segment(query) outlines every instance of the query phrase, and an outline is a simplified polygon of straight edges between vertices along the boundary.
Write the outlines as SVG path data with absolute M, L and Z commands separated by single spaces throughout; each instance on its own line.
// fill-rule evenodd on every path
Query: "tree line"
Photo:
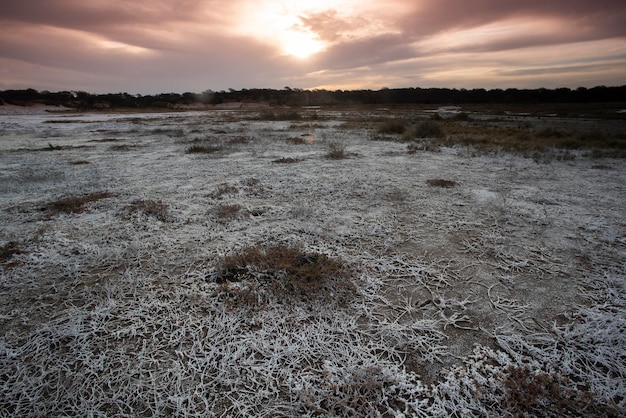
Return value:
M 264 89 L 260 88 L 222 91 L 207 90 L 201 93 L 164 93 L 153 95 L 134 95 L 127 93 L 94 94 L 82 91 L 65 91 L 53 92 L 30 89 L 0 91 L 0 105 L 7 104 L 26 106 L 38 104 L 61 106 L 78 109 L 153 108 L 180 108 L 192 105 L 215 105 L 232 102 L 265 103 L 277 106 L 306 106 L 364 104 L 381 105 L 404 104 L 492 104 L 507 103 L 528 104 L 551 103 L 593 103 L 626 102 L 626 86 L 609 87 L 599 86 L 591 88 L 580 87 L 576 89 L 563 88 L 551 89 L 460 89 L 438 88 L 385 88 L 377 90 L 330 90 L 316 89 L 310 90 L 286 87 L 282 89 Z

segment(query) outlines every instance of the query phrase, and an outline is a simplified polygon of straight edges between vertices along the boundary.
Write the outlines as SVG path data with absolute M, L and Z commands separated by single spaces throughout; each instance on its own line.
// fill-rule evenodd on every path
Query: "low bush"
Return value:
M 154 218 L 162 222 L 168 221 L 170 217 L 169 214 L 169 209 L 167 205 L 162 202 L 148 199 L 149 200 L 136 200 L 131 203 L 129 211 L 131 213 L 135 213 L 140 212 L 146 215 Z
M 114 195 L 108 192 L 99 192 L 81 196 L 73 196 L 46 203 L 43 209 L 53 215 L 64 213 L 64 214 L 81 213 L 86 210 L 86 204 L 107 198 L 114 197 Z
M 391 119 L 385 121 L 377 128 L 377 132 L 381 134 L 403 134 L 408 128 L 408 124 L 405 120 L 401 119 Z
M 271 161 L 274 163 L 286 164 L 297 163 L 303 161 L 303 159 L 298 158 L 286 157 L 282 157 L 282 158 Z
M 337 142 L 330 142 L 327 147 L 327 152 L 326 157 L 330 159 L 342 159 L 347 158 L 347 154 L 345 150 L 345 145 L 341 143 Z
M 443 179 L 430 179 L 425 182 L 430 186 L 435 187 L 446 188 L 450 188 L 456 186 L 457 184 L 455 181 Z
M 349 279 L 349 271 L 343 260 L 314 252 L 308 252 L 299 246 L 276 245 L 267 247 L 257 246 L 247 247 L 238 253 L 224 257 L 219 265 L 215 279 L 215 283 L 226 284 L 222 290 L 231 292 L 230 298 L 240 299 L 245 291 L 245 299 L 248 303 L 253 299 L 257 301 L 268 300 L 273 298 L 305 300 L 310 301 L 317 300 L 342 299 L 355 290 Z M 245 287 L 229 288 L 227 283 L 236 283 L 245 284 Z M 250 298 L 250 292 L 254 294 L 254 298 Z M 234 289 L 240 290 L 232 294 Z
M 193 145 L 189 147 L 184 151 L 188 154 L 204 153 L 206 154 L 215 153 L 220 151 L 224 148 L 223 147 L 218 145 Z

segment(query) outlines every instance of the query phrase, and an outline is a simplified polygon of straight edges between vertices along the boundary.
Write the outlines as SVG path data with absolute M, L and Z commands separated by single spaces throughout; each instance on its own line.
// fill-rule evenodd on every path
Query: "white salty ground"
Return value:
M 135 416 L 305 416 L 309 415 L 418 416 L 477 416 L 506 414 L 502 384 L 509 366 L 522 366 L 577 381 L 618 414 L 626 414 L 625 385 L 626 169 L 620 160 L 578 159 L 539 165 L 531 160 L 508 155 L 474 156 L 462 148 L 409 154 L 404 144 L 370 140 L 367 131 L 342 127 L 341 122 L 371 117 L 371 113 L 318 111 L 318 120 L 264 121 L 251 118 L 255 113 L 231 111 L 127 114 L 72 114 L 38 111 L 0 114 L 0 245 L 16 242 L 21 250 L 3 264 L 0 285 L 0 416 L 122 415 Z M 220 258 L 251 245 L 283 244 L 301 244 L 305 249 L 341 258 L 351 267 L 358 293 L 349 304 L 283 303 L 256 309 L 226 305 L 213 278 Z M 60 198 L 109 191 L 111 197 L 90 203 L 84 213 L 50 215 L 41 209 Z M 168 208 L 166 220 L 128 209 L 137 200 L 163 202 Z M 213 154 L 186 154 L 194 139 L 224 147 Z M 336 160 L 326 158 L 329 143 L 343 144 L 349 158 Z M 220 205 L 241 205 L 234 219 L 219 218 Z M 452 189 L 429 186 L 428 179 L 447 179 L 458 183 Z M 295 164 L 272 162 L 283 157 L 300 158 Z M 286 138 L 304 138 L 312 143 L 294 144 Z

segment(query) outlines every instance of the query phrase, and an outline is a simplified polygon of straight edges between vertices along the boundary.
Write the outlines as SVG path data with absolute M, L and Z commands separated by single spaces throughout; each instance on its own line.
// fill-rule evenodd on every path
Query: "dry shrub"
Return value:
M 43 209 L 54 215 L 62 213 L 68 214 L 73 213 L 80 213 L 86 210 L 85 204 L 107 198 L 114 197 L 114 195 L 108 192 L 97 192 L 99 193 L 94 193 L 83 196 L 76 196 L 64 198 L 59 200 L 47 203 Z
M 11 267 L 11 263 L 8 263 L 11 258 L 15 255 L 23 252 L 17 242 L 12 241 L 0 247 L 0 263 L 5 264 L 9 267 Z
M 237 204 L 224 204 L 216 207 L 215 211 L 218 218 L 222 221 L 227 221 L 234 220 L 239 214 L 241 210 L 241 206 Z
M 425 182 L 430 186 L 435 187 L 447 188 L 451 188 L 457 185 L 455 181 L 443 179 L 430 179 Z
M 342 144 L 337 142 L 332 142 L 328 144 L 326 157 L 330 159 L 343 159 L 347 158 L 347 154 L 345 150 L 345 145 Z
M 444 132 L 441 126 L 438 122 L 431 120 L 423 120 L 410 129 L 409 129 L 404 133 L 403 138 L 405 140 L 409 140 L 415 138 L 440 138 L 445 136 Z
M 286 140 L 287 143 L 297 145 L 306 144 L 306 141 L 304 137 L 290 137 L 286 138 Z
M 130 210 L 130 214 L 140 212 L 146 215 L 154 218 L 162 222 L 165 222 L 169 220 L 169 209 L 167 205 L 160 201 L 150 200 L 136 200 L 131 203 Z
M 402 119 L 391 119 L 385 121 L 377 128 L 377 132 L 381 134 L 403 134 L 407 130 L 408 126 L 407 122 Z
M 277 245 L 268 247 L 254 246 L 248 247 L 236 254 L 224 257 L 220 264 L 215 280 L 218 284 L 239 283 L 247 286 L 238 288 L 243 290 L 247 300 L 251 299 L 247 293 L 254 292 L 254 300 L 266 300 L 273 297 L 281 299 L 293 299 L 311 301 L 320 299 L 324 300 L 345 298 L 349 292 L 353 292 L 354 288 L 349 279 L 349 272 L 342 259 L 328 257 L 324 254 L 304 251 L 300 246 Z M 241 299 L 241 290 L 237 296 Z
M 537 416 L 557 414 L 559 416 L 616 416 L 615 412 L 604 406 L 599 404 L 594 394 L 588 391 L 579 389 L 576 384 L 568 379 L 543 372 L 534 372 L 525 367 L 519 367 L 509 366 L 508 370 L 509 376 L 503 381 L 506 392 L 506 409 L 516 414 L 512 416 Z
M 282 157 L 282 158 L 271 161 L 274 163 L 288 164 L 293 163 L 297 163 L 303 161 L 302 159 L 298 158 L 286 157 Z
M 203 154 L 201 153 L 208 154 L 215 153 L 220 151 L 224 148 L 222 146 L 212 145 L 193 145 L 189 147 L 184 151 L 188 154 L 196 154 L 198 153 Z
M 217 190 L 211 194 L 212 197 L 217 198 L 221 198 L 226 195 L 235 195 L 239 192 L 239 188 L 237 186 L 228 184 L 229 183 L 223 183 L 219 185 L 218 184 Z

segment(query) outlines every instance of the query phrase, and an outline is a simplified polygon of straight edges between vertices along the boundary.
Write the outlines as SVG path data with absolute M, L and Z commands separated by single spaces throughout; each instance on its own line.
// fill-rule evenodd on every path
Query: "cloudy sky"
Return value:
M 144 94 L 265 87 L 282 87 L 341 89 L 400 87 L 506 88 L 618 86 L 626 84 L 626 0 L 233 0 L 0 0 L 0 90 L 31 87 L 40 90 L 84 90 L 90 92 L 124 92 Z

